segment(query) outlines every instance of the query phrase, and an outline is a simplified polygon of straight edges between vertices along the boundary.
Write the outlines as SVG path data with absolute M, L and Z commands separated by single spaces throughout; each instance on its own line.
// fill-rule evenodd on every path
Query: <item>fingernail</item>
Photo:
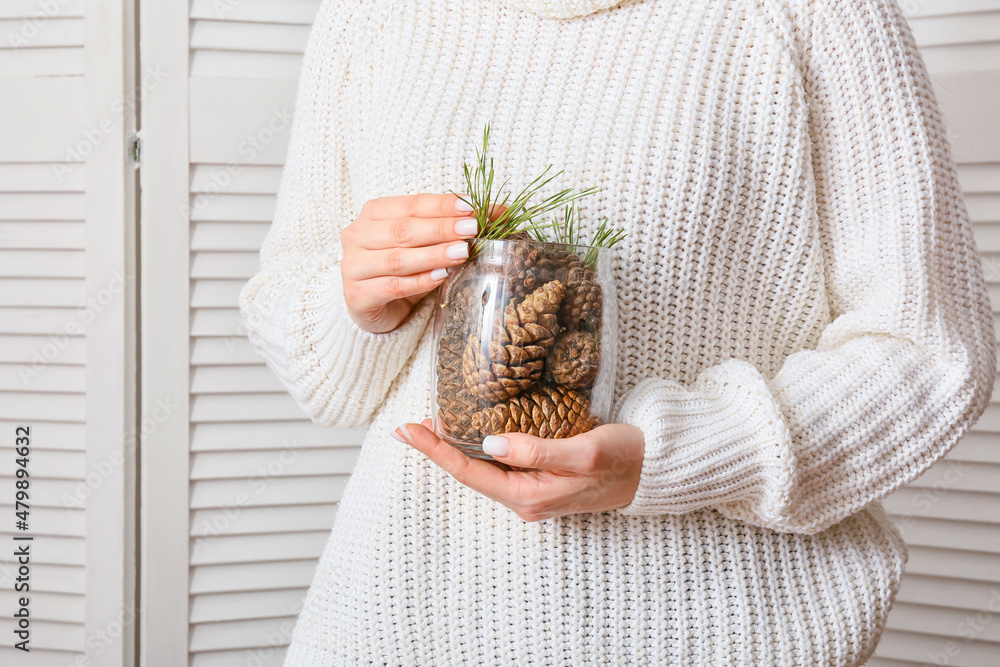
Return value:
M 464 242 L 461 242 L 448 246 L 445 251 L 445 255 L 450 259 L 460 259 L 467 258 L 469 254 L 468 244 Z
M 482 445 L 483 452 L 491 456 L 505 456 L 509 448 L 509 442 L 507 438 L 499 436 L 491 435 L 484 438 Z
M 461 212 L 471 212 L 474 210 L 472 206 L 466 202 L 460 199 L 456 199 L 455 203 L 455 207 L 456 211 Z
M 400 442 L 405 444 L 409 444 L 397 433 L 393 430 L 390 434 L 391 437 L 396 440 Z
M 413 440 L 411 435 L 408 431 L 405 424 L 404 424 L 397 427 L 398 431 L 402 431 L 402 435 L 396 433 L 396 431 L 393 431 L 392 435 L 402 442 L 406 444 L 412 444 Z
M 455 232 L 460 236 L 474 236 L 478 231 L 478 224 L 475 218 L 465 218 L 456 222 L 455 227 Z
M 432 280 L 440 280 L 444 278 L 449 274 L 447 268 L 439 268 L 431 271 L 430 276 Z

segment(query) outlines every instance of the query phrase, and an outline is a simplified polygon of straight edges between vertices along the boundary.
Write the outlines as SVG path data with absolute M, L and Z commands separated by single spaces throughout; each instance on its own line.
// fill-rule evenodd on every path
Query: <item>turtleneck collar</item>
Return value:
M 625 0 L 503 0 L 508 5 L 531 12 L 547 18 L 572 18 L 587 15 L 622 3 Z

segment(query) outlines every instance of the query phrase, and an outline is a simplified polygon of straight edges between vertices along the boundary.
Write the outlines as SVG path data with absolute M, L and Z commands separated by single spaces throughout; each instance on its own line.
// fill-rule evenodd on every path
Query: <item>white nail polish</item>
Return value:
M 448 246 L 445 250 L 445 255 L 450 259 L 458 259 L 467 258 L 469 254 L 468 244 L 465 241 Z
M 476 234 L 478 230 L 478 224 L 475 218 L 464 218 L 455 223 L 455 232 L 461 236 L 472 236 Z
M 431 271 L 430 274 L 431 279 L 436 281 L 445 278 L 448 274 L 447 268 L 439 268 Z
M 402 434 L 404 438 L 406 438 L 408 444 L 411 444 L 413 442 L 413 438 L 407 429 L 405 424 L 398 427 Z
M 483 452 L 491 456 L 504 456 L 508 453 L 509 445 L 508 439 L 500 436 L 491 435 L 484 438 L 482 445 Z
M 409 444 L 397 433 L 393 430 L 390 434 L 391 437 L 396 440 L 400 442 L 405 444 Z

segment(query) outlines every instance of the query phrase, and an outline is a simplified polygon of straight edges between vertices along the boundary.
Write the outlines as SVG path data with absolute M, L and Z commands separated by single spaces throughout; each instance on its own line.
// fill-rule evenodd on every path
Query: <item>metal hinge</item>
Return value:
M 138 165 L 141 163 L 142 151 L 142 137 L 140 132 L 134 132 L 129 134 L 128 143 L 128 157 L 132 163 Z

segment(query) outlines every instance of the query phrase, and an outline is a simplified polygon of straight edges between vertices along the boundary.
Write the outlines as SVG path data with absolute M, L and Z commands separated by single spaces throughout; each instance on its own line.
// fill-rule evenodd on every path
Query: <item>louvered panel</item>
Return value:
M 68 172 L 62 163 L 45 163 L 31 162 L 29 163 L 0 163 L 0 192 L 44 192 L 48 193 L 59 192 L 74 192 L 83 193 L 85 189 L 85 168 L 81 165 L 74 165 Z
M 1000 194 L 986 193 L 978 193 L 974 194 L 966 194 L 965 197 L 966 204 L 970 217 L 974 223 L 993 223 L 1000 222 Z
M 249 280 L 257 271 L 259 267 L 259 252 L 199 252 L 194 254 L 191 271 L 191 277 L 195 279 L 202 278 L 217 278 Z
M 0 277 L 0 307 L 19 307 L 23 306 L 36 307 L 79 307 L 85 300 L 86 296 L 84 280 L 80 279 L 42 279 L 8 278 Z
M 258 476 L 297 476 L 304 475 L 349 474 L 356 463 L 358 452 L 357 448 L 299 449 L 289 447 L 279 450 L 258 450 L 239 452 L 200 452 L 192 455 L 191 480 L 246 478 Z
M 37 16 L 42 8 L 38 0 L 5 0 L 0 6 L 0 19 L 30 19 Z M 83 0 L 58 0 L 54 10 L 50 8 L 46 15 L 65 17 L 83 17 Z
M 78 222 L 44 222 L 40 221 L 24 222 L 10 221 L 12 222 L 0 222 L 0 246 L 6 249 L 19 249 L 38 250 L 42 249 L 63 250 L 84 250 L 85 224 Z
M 258 253 L 271 223 L 269 221 L 263 222 L 200 222 L 195 225 L 192 240 L 192 250 L 198 251 L 207 250 L 238 250 Z M 204 214 L 209 215 L 221 212 L 214 208 Z M 269 201 L 265 211 L 273 208 L 273 203 Z M 259 211 L 250 214 L 255 217 L 262 215 Z M 216 218 L 222 220 L 228 218 Z M 273 200 L 272 196 L 267 198 Z
M 74 278 L 83 278 L 85 274 L 85 255 L 83 251 L 70 250 L 56 251 L 14 250 L 0 250 L 0 277 Z
M 360 445 L 365 432 L 361 429 L 335 429 L 305 421 L 278 423 L 246 424 L 238 422 L 226 423 L 200 423 L 192 426 L 191 452 L 257 449 L 272 449 L 283 443 L 293 443 L 297 448 L 332 447 L 340 447 Z
M 80 650 L 84 645 L 84 630 L 82 625 L 73 623 L 59 623 L 48 621 L 39 621 L 31 623 L 31 667 L 35 667 L 35 656 L 39 650 L 63 651 L 68 652 Z M 13 638 L 14 624 L 6 615 L 0 618 L 0 635 Z M 3 663 L 17 666 L 23 664 L 24 652 L 17 651 L 11 663 Z M 58 664 L 64 665 L 73 660 L 72 655 L 62 655 Z
M 953 460 L 949 457 L 933 466 L 926 472 L 909 484 L 909 488 L 933 490 L 948 489 L 959 487 L 965 491 L 980 492 L 990 494 L 997 493 L 997 502 L 1000 507 L 1000 465 Z
M 988 553 L 969 551 L 958 548 L 932 548 L 916 546 L 910 546 L 906 573 L 948 578 L 972 579 L 992 583 L 1000 583 L 1000 553 Z
M 254 365 L 222 367 L 195 367 L 193 370 L 191 390 L 193 394 L 225 394 L 258 393 L 266 392 L 273 393 L 286 391 L 280 381 L 272 371 L 262 364 Z
M 191 419 L 192 423 L 212 421 L 269 421 L 300 420 L 307 417 L 302 409 L 288 393 L 276 393 L 272 394 L 216 395 L 192 396 Z
M 80 496 L 85 494 L 81 493 L 79 481 L 61 479 L 57 478 L 49 478 L 45 479 L 36 479 L 37 483 L 32 485 L 32 508 L 39 509 L 44 507 L 59 508 L 73 507 L 73 503 L 77 503 Z M 8 488 L 13 488 L 14 478 L 0 476 L 0 482 L 8 484 Z
M 338 501 L 341 497 L 348 475 L 338 476 L 326 476 L 283 478 L 269 478 L 265 480 L 257 480 L 258 484 L 254 487 L 249 480 L 205 480 L 193 485 L 190 505 L 192 509 L 232 507 L 327 504 Z
M 82 47 L 55 47 L 51 48 L 38 48 L 13 50 L 0 48 L 0 77 L 7 76 L 62 76 L 83 75 L 85 70 L 84 65 L 84 51 Z
M 0 334 L 0 363 L 8 363 L 25 364 L 26 372 L 43 372 L 46 367 L 52 364 L 82 364 L 84 343 L 82 339 L 71 336 L 11 336 Z
M 286 54 L 301 54 L 304 49 L 309 30 L 309 26 L 289 24 L 240 22 L 195 19 L 192 23 L 191 43 L 192 49 L 247 51 Z
M 248 593 L 228 593 L 196 596 L 193 601 L 190 619 L 192 623 L 271 618 L 277 616 L 286 616 L 303 601 L 307 588 L 293 588 L 283 590 Z
M 217 77 L 232 75 L 244 78 L 279 79 L 295 80 L 299 72 L 301 58 L 299 54 L 291 53 L 258 53 L 243 51 L 221 51 L 201 49 L 192 53 L 191 72 L 193 76 L 204 77 Z
M 981 582 L 972 580 L 940 577 L 911 573 L 905 573 L 906 582 L 900 589 L 897 599 L 902 602 L 920 603 L 965 610 L 974 610 L 985 609 L 993 596 L 989 586 L 983 586 Z M 1000 604 L 1000 599 L 993 604 Z
M 883 658 L 876 656 L 874 656 L 865 663 L 865 667 L 924 667 L 923 663 L 918 663 L 910 661 L 898 660 Z
M 196 625 L 192 627 L 190 651 L 204 651 L 267 648 L 273 647 L 277 641 L 287 644 L 291 636 L 290 628 L 294 626 L 294 616 L 290 613 L 288 617 L 282 618 L 249 620 L 237 622 L 221 622 L 208 625 Z
M 195 365 L 241 365 L 262 363 L 260 357 L 249 343 L 243 342 L 243 339 L 217 338 L 194 338 L 191 344 L 191 363 Z M 3 337 L 0 335 L 0 346 L 3 346 Z M 5 360 L 0 356 L 0 362 Z
M 1000 163 L 988 163 L 986 164 L 958 164 L 958 173 L 960 185 L 966 196 L 971 193 L 995 193 L 1000 192 Z
M 69 392 L 80 393 L 84 392 L 84 384 L 85 368 L 81 366 L 57 365 L 49 365 L 44 368 L 44 372 L 35 373 L 31 368 L 21 364 L 0 364 L 0 392 L 10 391 L 31 392 Z
M 263 195 L 243 194 L 219 194 L 211 197 L 206 197 L 203 205 L 197 207 L 198 195 L 193 196 L 191 220 L 195 222 L 204 220 L 213 221 L 259 222 L 269 226 L 274 214 L 275 196 L 268 194 Z M 259 250 L 259 247 L 253 249 Z
M 30 470 L 32 477 L 55 479 L 83 480 L 86 475 L 86 460 L 83 452 L 52 449 L 53 443 L 40 442 L 31 447 Z M 15 461 L 17 456 L 12 442 L 5 443 L 0 448 L 0 475 L 14 477 L 17 465 Z M 6 502 L 7 498 L 0 498 L 0 503 Z
M 32 572 L 34 576 L 33 590 L 40 592 L 53 592 L 83 595 L 85 591 L 85 584 L 84 569 L 73 566 L 36 564 L 32 566 Z M 13 591 L 15 583 L 14 579 L 0 572 L 0 589 Z
M 203 280 L 195 281 L 190 305 L 195 308 L 224 307 L 230 307 L 234 304 L 238 304 L 238 298 L 245 281 L 239 280 Z
M 31 604 L 30 611 L 33 625 L 35 621 L 49 621 L 67 623 L 84 623 L 84 598 L 80 595 L 57 594 L 32 591 L 30 598 Z M 17 608 L 17 598 L 24 594 L 12 591 L 0 590 L 0 608 L 11 610 Z
M 317 531 L 302 533 L 289 532 L 279 535 L 244 535 L 236 536 L 222 535 L 196 542 L 193 548 L 190 562 L 192 566 L 281 561 L 309 558 L 319 558 L 330 531 Z
M 953 639 L 953 635 L 937 636 L 932 634 L 907 632 L 894 629 L 889 629 L 884 632 L 877 650 L 878 657 L 912 661 L 923 667 L 927 665 L 948 665 L 952 667 L 994 667 L 998 644 L 974 639 L 967 640 L 963 638 Z
M 42 196 L 37 193 L 11 192 L 0 192 L 0 219 L 16 221 L 31 220 L 35 221 L 58 220 L 80 221 L 84 219 L 84 197 L 83 193 L 63 192 L 47 192 Z
M 47 651 L 41 652 L 36 649 L 32 649 L 31 656 L 31 667 L 66 667 L 69 665 L 75 665 L 75 660 L 81 655 L 73 653 L 67 653 L 59 651 Z M 24 652 L 10 648 L 0 647 L 0 664 L 7 665 L 17 665 L 16 660 L 24 660 Z
M 934 93 L 951 129 L 949 139 L 955 160 L 960 163 L 992 163 L 1000 161 L 1000 132 L 996 128 L 993 105 L 982 101 L 1000 96 L 1000 69 L 977 72 L 964 71 L 936 73 L 932 78 Z
M 50 535 L 33 541 L 32 550 L 32 564 L 43 564 L 67 566 L 84 566 L 84 539 L 80 538 L 57 536 Z M 0 531 L 0 538 L 8 545 L 12 544 L 13 533 L 6 531 Z M 10 567 L 10 561 L 0 561 L 0 567 Z M 10 482 L 7 478 L 3 478 L 4 483 Z M 7 488 L 14 488 L 10 484 Z
M 42 536 L 81 537 L 85 537 L 85 518 L 83 510 L 64 507 L 55 508 L 35 507 L 31 511 L 31 534 L 35 536 Z M 13 517 L 15 513 L 14 505 L 0 505 L 7 512 L 7 516 Z
M 195 194 L 202 193 L 213 194 L 226 193 L 231 194 L 276 195 L 280 181 L 282 168 L 277 166 L 243 165 L 236 166 L 219 164 L 192 164 L 190 171 L 190 193 Z
M 1000 34 L 1000 13 L 994 5 L 992 10 L 925 17 L 914 16 L 909 19 L 917 43 L 923 49 L 948 45 L 972 43 L 997 42 Z
M 211 593 L 281 590 L 308 587 L 316 566 L 315 559 L 273 562 L 269 563 L 231 564 L 215 566 L 202 566 L 192 569 L 190 592 L 195 595 Z
M 248 652 L 244 650 L 237 651 L 226 651 L 198 652 L 192 656 L 190 667 L 231 667 L 235 664 L 240 664 L 247 659 Z M 283 667 L 287 644 L 289 640 L 285 638 L 280 645 L 261 648 L 251 652 L 255 667 Z M 294 625 L 291 619 L 286 622 L 290 628 L 288 632 L 289 637 Z
M 976 430 L 981 432 L 986 431 L 1000 433 L 1000 407 L 992 403 L 985 411 L 975 426 Z M 998 337 L 1000 337 L 1000 329 L 999 327 L 996 331 Z M 995 326 L 1000 327 L 1000 323 Z
M 949 454 L 948 458 L 953 461 L 964 461 L 1000 464 L 1000 439 L 996 434 L 979 432 L 970 432 L 962 439 Z M 993 399 L 1000 398 L 1000 392 L 994 391 Z
M 35 419 L 45 419 L 57 415 L 60 420 L 69 421 L 84 421 L 84 410 L 85 400 L 82 394 L 71 394 L 45 393 L 29 394 L 21 392 L 2 392 L 0 396 L 0 419 L 11 420 L 22 419 L 26 422 L 30 422 Z
M 219 534 L 234 535 L 268 533 L 305 532 L 317 530 L 329 531 L 332 527 L 337 507 L 336 503 L 295 506 L 292 511 L 285 507 L 231 508 L 208 509 L 193 511 L 191 519 L 191 534 L 196 545 L 200 538 L 210 539 Z
M 32 434 L 39 442 L 33 446 L 39 449 L 49 447 L 67 450 L 84 450 L 85 432 L 84 426 L 78 423 L 55 422 L 48 420 L 40 420 L 32 423 Z M 23 424 L 19 421 L 7 420 L 0 420 L 0 433 L 13 433 L 16 426 Z
M 83 335 L 85 331 L 85 320 L 80 317 L 79 310 L 48 308 L 0 308 L 0 333 L 13 334 L 40 334 Z M 75 327 L 66 328 L 72 321 Z
M 73 148 L 86 142 L 82 134 L 89 130 L 82 122 L 80 110 L 84 105 L 84 76 L 38 77 L 17 77 L 0 78 L 0 100 L 32 100 L 34 104 L 0 104 L 0 162 L 79 162 L 83 159 L 78 153 L 74 157 Z M 0 219 L 24 219 L 19 216 L 6 215 L 6 203 L 0 207 Z M 42 215 L 39 219 L 54 219 Z M 70 219 L 83 219 L 81 215 Z
M 242 326 L 238 308 L 217 308 L 213 309 L 197 309 L 192 313 L 191 336 L 203 336 L 228 337 L 242 335 Z
M 891 629 L 935 635 L 941 634 L 942 628 L 954 628 L 960 637 L 964 631 L 966 637 L 969 633 L 978 634 L 979 641 L 1000 642 L 1000 623 L 983 623 L 967 611 L 900 602 L 894 605 L 887 626 Z M 994 606 L 1000 606 L 999 598 Z
M 271 79 L 258 80 L 217 77 L 192 77 L 190 81 L 191 109 L 191 151 L 190 158 L 192 163 L 228 164 L 281 165 L 285 160 L 297 85 L 295 80 Z
M 903 487 L 884 499 L 883 505 L 890 512 L 902 515 L 916 515 L 933 518 L 1000 524 L 1000 494 L 967 492 L 958 487 L 953 487 L 942 489 L 926 489 Z
M 239 3 L 229 3 L 222 5 L 214 0 L 194 0 L 191 6 L 190 17 L 198 19 L 209 19 L 251 22 L 310 25 L 314 19 L 320 0 L 244 0 Z
M 65 47 L 69 46 L 82 47 L 84 43 L 85 26 L 83 17 L 62 17 L 58 16 L 46 16 L 44 22 L 39 20 L 18 20 L 0 19 L 0 33 L 6 37 L 0 41 L 0 49 L 25 49 L 49 47 Z M 32 15 L 45 15 L 36 8 Z

